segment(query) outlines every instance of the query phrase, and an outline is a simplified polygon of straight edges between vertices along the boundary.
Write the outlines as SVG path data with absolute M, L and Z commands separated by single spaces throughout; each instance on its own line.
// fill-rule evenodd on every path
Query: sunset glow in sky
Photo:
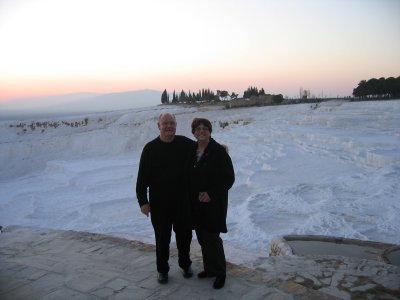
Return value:
M 240 94 L 250 86 L 262 87 L 268 93 L 281 93 L 288 97 L 298 96 L 300 88 L 309 89 L 315 96 L 349 96 L 360 80 L 381 77 L 400 76 L 400 0 L 279 0 L 96 0 L 0 0 L 0 100 L 80 92 L 120 92 L 144 89 L 197 91 L 203 88 L 217 89 Z

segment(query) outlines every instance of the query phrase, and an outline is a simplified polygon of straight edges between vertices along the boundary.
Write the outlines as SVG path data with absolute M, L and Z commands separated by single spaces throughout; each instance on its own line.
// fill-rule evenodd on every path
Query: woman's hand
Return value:
M 207 203 L 211 201 L 211 199 L 208 194 L 207 192 L 200 192 L 199 195 L 199 201 L 202 202 Z
M 150 211 L 150 205 L 147 203 L 143 205 L 140 208 L 142 213 L 146 215 L 148 218 Z

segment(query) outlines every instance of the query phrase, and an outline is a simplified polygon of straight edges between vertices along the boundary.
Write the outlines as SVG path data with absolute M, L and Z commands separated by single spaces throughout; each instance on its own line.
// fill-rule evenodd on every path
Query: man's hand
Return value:
M 143 205 L 140 208 L 142 213 L 146 215 L 148 218 L 150 211 L 150 205 L 147 203 Z
M 199 200 L 200 202 L 204 202 L 207 203 L 211 201 L 211 199 L 208 194 L 207 192 L 200 192 L 199 195 Z

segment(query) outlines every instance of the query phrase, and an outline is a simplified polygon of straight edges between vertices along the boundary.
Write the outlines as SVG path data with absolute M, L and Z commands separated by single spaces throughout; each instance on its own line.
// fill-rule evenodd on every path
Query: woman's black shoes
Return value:
M 226 278 L 226 276 L 224 275 L 219 275 L 221 276 L 217 276 L 214 282 L 213 287 L 215 289 L 220 289 L 224 286 Z
M 216 289 L 220 289 L 225 285 L 226 275 L 218 275 L 220 276 L 216 276 L 216 278 L 213 284 L 213 288 Z M 198 272 L 197 276 L 200 280 L 201 279 L 209 277 L 213 277 L 211 276 L 209 276 L 206 271 L 203 271 L 199 273 Z
M 201 279 L 208 277 L 208 276 L 206 272 L 207 271 L 203 271 L 199 273 L 198 272 L 197 276 L 200 280 Z
M 183 277 L 186 278 L 191 278 L 193 276 L 193 272 L 191 266 L 187 267 L 189 268 L 183 269 Z

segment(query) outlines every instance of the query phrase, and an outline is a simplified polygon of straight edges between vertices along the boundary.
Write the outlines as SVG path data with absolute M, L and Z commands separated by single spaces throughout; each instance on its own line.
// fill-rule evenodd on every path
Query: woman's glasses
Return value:
M 209 130 L 208 127 L 202 126 L 198 126 L 200 127 L 196 127 L 195 130 L 196 131 L 208 131 Z

